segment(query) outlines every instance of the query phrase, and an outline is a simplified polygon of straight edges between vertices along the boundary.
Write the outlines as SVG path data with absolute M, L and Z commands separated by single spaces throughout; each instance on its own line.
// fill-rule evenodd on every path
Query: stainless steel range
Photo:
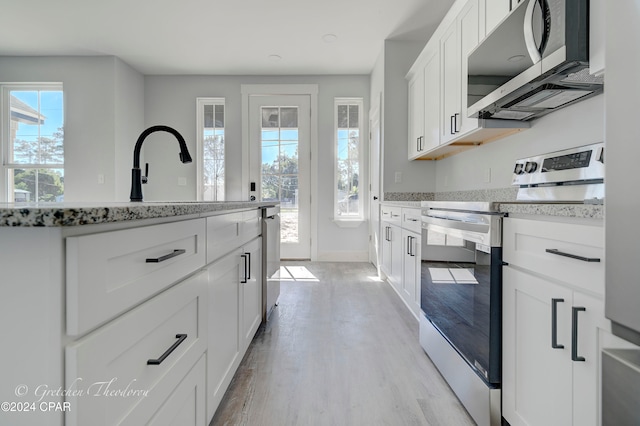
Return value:
M 604 199 L 604 143 L 597 143 L 517 160 L 514 167 L 512 184 L 519 187 L 517 200 L 541 202 L 574 202 L 602 204 Z
M 496 212 L 492 203 L 438 202 L 422 202 L 422 242 L 420 343 L 478 425 L 500 425 L 501 338 L 502 270 L 502 214 Z

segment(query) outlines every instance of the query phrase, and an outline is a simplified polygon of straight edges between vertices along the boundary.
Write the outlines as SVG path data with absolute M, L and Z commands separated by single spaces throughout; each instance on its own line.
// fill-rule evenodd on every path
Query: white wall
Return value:
M 418 161 L 408 161 L 408 86 L 405 76 L 426 43 L 420 42 L 396 41 L 386 40 L 382 51 L 372 71 L 371 86 L 371 97 L 382 93 L 383 104 L 382 119 L 382 163 L 381 167 L 382 181 L 381 192 L 433 192 L 435 188 L 435 165 L 430 162 Z M 400 172 L 402 180 L 399 184 L 395 182 L 395 172 Z
M 311 182 L 316 187 L 318 198 L 314 203 L 318 220 L 318 260 L 367 260 L 368 229 L 365 223 L 354 229 L 340 228 L 333 222 L 333 184 L 334 180 L 333 153 L 333 107 L 334 97 L 363 97 L 365 112 L 369 110 L 369 76 L 293 76 L 289 77 L 251 76 L 146 76 L 144 93 L 145 101 L 145 126 L 163 124 L 176 128 L 185 138 L 192 156 L 196 151 L 196 97 L 224 97 L 226 101 L 225 128 L 227 148 L 226 157 L 227 200 L 241 200 L 241 167 L 242 163 L 241 140 L 242 133 L 240 85 L 245 84 L 318 84 L 318 152 L 314 154 L 318 162 L 318 182 Z M 143 188 L 145 200 L 196 200 L 196 163 L 185 165 L 178 161 L 178 144 L 171 135 L 158 133 L 149 137 L 143 148 L 145 161 L 150 163 L 150 181 Z M 364 154 L 363 179 L 366 177 L 368 150 Z M 188 186 L 178 186 L 178 177 L 186 177 Z M 364 191 L 369 184 L 362 184 Z
M 115 114 L 114 136 L 115 150 L 114 157 L 115 183 L 115 201 L 129 201 L 131 182 L 131 171 L 133 164 L 133 150 L 138 136 L 144 129 L 144 76 L 122 61 L 118 59 L 115 64 L 115 100 L 114 104 Z
M 506 188 L 511 186 L 513 168 L 516 160 L 520 158 L 603 141 L 604 137 L 604 96 L 600 95 L 562 109 L 533 121 L 532 127 L 519 133 L 458 154 L 436 162 L 436 185 L 435 190 L 439 192 L 483 189 Z M 487 183 L 484 179 L 486 169 L 490 169 L 491 181 Z
M 65 125 L 65 201 L 113 201 L 116 197 L 116 178 L 120 179 L 119 170 L 116 174 L 116 151 L 121 143 L 127 147 L 134 132 L 141 128 L 142 98 L 140 92 L 143 77 L 117 58 L 109 56 L 94 57 L 0 57 L 0 82 L 6 83 L 27 82 L 62 82 L 64 91 Z M 98 175 L 104 175 L 104 184 L 98 184 Z M 122 99 L 116 103 L 116 98 Z

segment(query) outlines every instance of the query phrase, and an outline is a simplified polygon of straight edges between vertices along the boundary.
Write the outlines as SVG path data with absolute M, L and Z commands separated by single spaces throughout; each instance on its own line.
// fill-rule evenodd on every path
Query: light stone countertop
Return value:
M 203 214 L 233 210 L 245 210 L 277 205 L 273 202 L 244 202 L 240 201 L 212 202 L 181 201 L 176 202 L 143 202 L 65 203 L 0 203 L 0 226 L 13 227 L 60 227 L 119 222 L 137 220 L 178 216 Z
M 392 206 L 403 207 L 420 208 L 421 206 L 421 201 L 384 201 L 380 203 L 381 205 Z
M 512 214 L 535 215 L 592 219 L 598 219 L 602 220 L 604 217 L 604 205 L 582 204 L 543 203 L 513 202 L 499 203 L 497 208 L 500 212 Z

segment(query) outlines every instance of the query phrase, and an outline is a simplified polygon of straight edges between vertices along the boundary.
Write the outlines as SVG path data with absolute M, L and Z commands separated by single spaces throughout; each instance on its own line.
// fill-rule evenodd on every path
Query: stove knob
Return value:
M 523 174 L 524 173 L 524 169 L 523 168 L 524 164 L 522 163 L 516 163 L 513 173 L 517 175 Z
M 533 162 L 528 162 L 525 164 L 524 171 L 527 173 L 532 173 L 537 170 L 538 163 L 537 165 L 537 163 L 532 161 Z

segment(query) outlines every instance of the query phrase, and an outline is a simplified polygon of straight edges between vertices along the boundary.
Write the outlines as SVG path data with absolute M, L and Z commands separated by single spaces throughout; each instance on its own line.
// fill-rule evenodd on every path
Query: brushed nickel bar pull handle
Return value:
M 587 262 L 599 262 L 602 260 L 599 258 L 590 258 L 572 254 L 568 253 L 562 252 L 556 249 L 546 249 L 545 251 L 548 253 L 571 258 Z
M 159 358 L 155 359 L 150 359 L 147 361 L 147 365 L 159 365 L 187 338 L 187 334 L 177 334 L 176 337 L 178 340 L 162 354 Z
M 582 362 L 586 361 L 584 357 L 578 355 L 578 313 L 582 311 L 586 311 L 586 307 L 572 307 L 572 353 L 571 357 L 573 362 L 574 361 Z
M 559 298 L 553 298 L 552 301 L 552 340 L 551 347 L 554 349 L 564 349 L 564 345 L 558 344 L 557 341 L 557 303 L 563 303 L 565 299 Z
M 172 258 L 180 255 L 186 253 L 186 249 L 177 249 L 172 252 L 172 253 L 156 258 L 148 258 L 146 259 L 146 263 L 159 263 Z

